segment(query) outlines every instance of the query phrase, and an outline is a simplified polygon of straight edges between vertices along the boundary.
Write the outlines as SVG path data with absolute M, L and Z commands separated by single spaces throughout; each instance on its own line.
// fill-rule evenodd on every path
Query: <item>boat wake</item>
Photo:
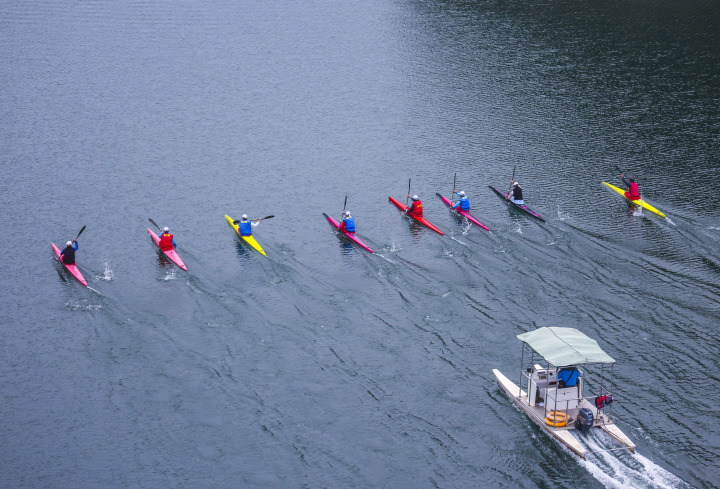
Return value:
M 607 488 L 619 489 L 631 487 L 636 488 L 647 488 L 670 489 L 690 488 L 689 485 L 670 472 L 661 467 L 642 455 L 624 450 L 616 451 L 617 445 L 605 434 L 592 434 L 583 438 L 585 444 L 592 453 L 586 460 L 579 459 L 579 463 Z

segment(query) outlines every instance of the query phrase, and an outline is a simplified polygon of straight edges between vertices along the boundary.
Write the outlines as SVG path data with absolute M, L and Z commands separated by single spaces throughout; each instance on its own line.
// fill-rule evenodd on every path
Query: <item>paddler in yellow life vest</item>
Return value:
M 169 232 L 169 227 L 164 227 L 161 235 L 159 236 L 160 240 L 158 244 L 160 248 L 164 251 L 174 250 L 177 245 L 175 241 L 173 236 Z

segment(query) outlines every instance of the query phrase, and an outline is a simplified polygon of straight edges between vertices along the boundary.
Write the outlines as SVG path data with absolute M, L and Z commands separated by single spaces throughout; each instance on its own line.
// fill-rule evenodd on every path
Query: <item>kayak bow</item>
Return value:
M 157 234 L 154 233 L 150 228 L 146 228 L 150 235 L 153 240 L 160 250 L 166 255 L 178 266 L 183 270 L 187 271 L 187 267 L 179 256 L 175 249 L 167 250 L 163 250 L 159 247 L 160 239 Z
M 51 242 L 52 249 L 57 257 L 66 269 L 82 284 L 87 287 L 88 286 L 86 281 L 76 265 L 77 264 L 68 265 L 64 263 L 60 255 L 61 251 L 55 244 Z
M 439 193 L 435 193 L 441 200 L 444 204 L 451 208 L 451 210 L 456 212 L 460 215 L 468 219 L 472 223 L 488 231 L 489 231 L 489 228 L 472 215 L 470 212 L 461 210 L 459 207 L 452 209 L 453 203 L 448 199 Z
M 327 220 L 336 230 L 355 243 L 370 253 L 373 253 L 373 250 L 362 241 L 353 234 L 346 231 L 339 231 L 340 223 L 327 215 L 327 214 L 323 213 L 323 215 Z
M 392 197 L 389 197 L 389 202 L 391 202 L 408 216 L 419 222 L 424 225 L 441 235 L 445 234 L 441 231 L 434 225 L 428 221 L 423 217 L 419 217 L 412 214 L 408 214 L 406 209 L 410 208 Z
M 239 231 L 239 225 L 233 223 L 233 219 L 226 214 L 225 217 L 229 224 L 235 231 L 239 237 L 243 239 L 247 244 L 264 256 L 266 256 L 266 254 L 260 245 L 256 241 L 253 236 L 242 236 Z
M 642 199 L 634 200 L 629 199 L 625 195 L 625 191 L 622 189 L 603 181 L 602 183 L 620 194 L 624 198 L 629 202 L 633 204 L 638 205 L 664 218 L 666 217 L 665 214 L 660 211 Z
M 489 186 L 497 195 L 507 203 L 512 205 L 515 208 L 545 223 L 545 220 L 541 216 L 524 204 L 518 204 L 510 200 L 506 200 L 507 194 L 501 191 L 494 187 Z

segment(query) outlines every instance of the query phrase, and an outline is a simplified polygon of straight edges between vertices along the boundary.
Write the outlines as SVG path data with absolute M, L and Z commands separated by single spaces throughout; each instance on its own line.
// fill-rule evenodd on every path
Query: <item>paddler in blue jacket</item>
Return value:
M 66 246 L 60 254 L 60 257 L 64 264 L 69 265 L 75 265 L 75 252 L 78 248 L 78 244 L 76 240 L 72 241 L 67 241 Z
M 511 181 L 513 188 L 506 197 L 506 200 L 510 200 L 514 203 L 519 205 L 523 205 L 524 203 L 522 192 L 522 188 L 517 181 Z
M 241 236 L 252 236 L 252 227 L 257 226 L 262 219 L 252 220 L 248 220 L 247 214 L 243 214 L 239 223 L 238 224 L 238 230 Z
M 458 202 L 451 207 L 453 209 L 459 208 L 464 211 L 470 211 L 470 204 L 469 200 L 464 191 L 457 192 L 453 189 L 453 194 L 457 194 L 460 198 Z
M 344 231 L 351 234 L 355 234 L 355 222 L 349 211 L 345 211 L 343 215 L 342 222 L 338 229 L 342 232 Z

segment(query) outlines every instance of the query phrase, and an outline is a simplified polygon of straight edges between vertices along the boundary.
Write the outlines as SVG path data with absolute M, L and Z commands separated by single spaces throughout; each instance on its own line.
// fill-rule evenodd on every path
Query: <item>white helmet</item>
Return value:
M 463 197 L 465 196 L 465 192 L 464 191 L 460 191 L 459 194 L 462 198 Z
M 519 186 L 519 182 L 516 181 L 512 184 L 515 186 Z
M 245 214 L 242 215 L 242 220 L 247 220 L 247 215 Z
M 345 215 L 349 217 L 351 215 L 350 212 L 351 211 L 345 211 L 344 215 Z
M 163 232 L 169 232 L 169 228 L 167 226 L 163 228 Z
M 413 199 L 414 201 L 419 200 L 419 197 L 417 195 L 413 195 L 412 197 L 412 201 Z
M 70 241 L 67 241 L 66 244 L 66 246 L 71 246 L 74 244 Z

